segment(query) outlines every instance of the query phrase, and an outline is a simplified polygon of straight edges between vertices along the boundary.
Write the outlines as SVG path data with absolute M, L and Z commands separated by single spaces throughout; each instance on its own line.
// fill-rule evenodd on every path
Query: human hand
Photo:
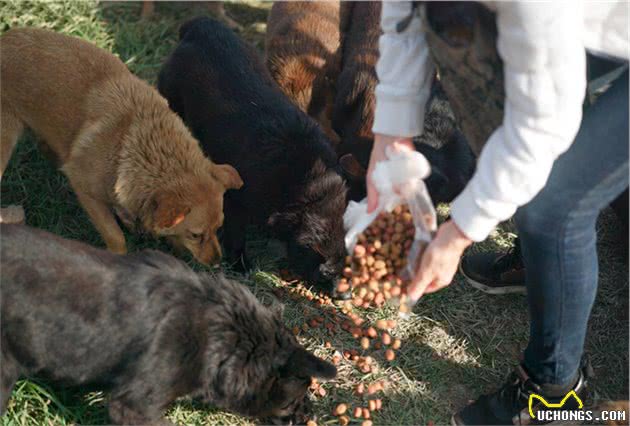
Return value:
M 461 257 L 464 251 L 472 242 L 457 226 L 451 219 L 441 225 L 438 230 L 434 239 L 430 242 L 421 259 L 420 266 L 415 275 L 407 290 L 412 301 L 416 301 L 425 294 L 432 293 L 443 288 L 450 284 L 456 272 Z
M 371 154 L 369 165 L 366 176 L 366 180 L 368 204 L 368 213 L 370 213 L 378 206 L 378 193 L 375 186 L 372 181 L 372 174 L 377 162 L 386 159 L 385 149 L 391 145 L 395 152 L 406 151 L 411 151 L 415 150 L 413 143 L 411 138 L 390 136 L 378 134 L 375 134 L 374 143 Z

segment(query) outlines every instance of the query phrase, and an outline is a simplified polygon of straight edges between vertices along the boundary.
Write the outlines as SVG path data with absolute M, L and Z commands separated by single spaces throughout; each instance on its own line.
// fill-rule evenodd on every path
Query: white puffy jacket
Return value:
M 503 123 L 491 135 L 480 155 L 476 172 L 464 190 L 451 204 L 451 216 L 460 229 L 474 241 L 482 241 L 499 222 L 510 218 L 519 206 L 526 204 L 544 187 L 556 158 L 569 148 L 580 126 L 586 83 L 585 50 L 625 60 L 629 57 L 628 24 L 628 2 L 591 2 L 575 0 L 546 2 L 484 2 L 485 6 L 497 13 L 498 51 L 504 63 L 504 75 L 506 96 Z M 381 22 L 383 33 L 379 41 L 380 57 L 377 67 L 379 83 L 376 89 L 376 110 L 373 131 L 380 134 L 410 137 L 422 133 L 425 105 L 429 95 L 433 67 L 424 36 L 422 20 L 416 14 L 405 31 L 397 34 L 396 25 L 410 14 L 411 2 L 384 2 Z

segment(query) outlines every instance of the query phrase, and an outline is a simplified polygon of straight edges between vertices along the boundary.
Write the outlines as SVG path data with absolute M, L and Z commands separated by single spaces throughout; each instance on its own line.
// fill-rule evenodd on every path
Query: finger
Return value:
M 378 204 L 378 193 L 375 187 L 371 182 L 371 175 L 372 174 L 368 173 L 367 180 L 367 196 L 368 200 L 367 211 L 368 213 L 372 213 L 376 208 Z
M 430 294 L 440 290 L 449 285 L 449 283 L 437 280 L 435 280 L 425 288 L 424 294 Z
M 408 291 L 408 295 L 414 303 L 422 297 L 425 292 L 426 288 L 434 281 L 435 276 L 432 272 L 427 269 L 421 267 L 414 279 L 409 286 L 407 290 Z

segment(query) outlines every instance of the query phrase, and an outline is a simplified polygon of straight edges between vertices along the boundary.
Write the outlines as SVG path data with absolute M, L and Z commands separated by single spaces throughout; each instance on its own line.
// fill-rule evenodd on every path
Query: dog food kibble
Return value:
M 346 292 L 350 289 L 350 285 L 346 279 L 341 279 L 338 284 L 337 287 L 337 292 L 341 294 Z
M 368 338 L 367 337 L 363 337 L 361 340 L 361 346 L 362 348 L 367 350 L 369 348 L 370 344 L 370 342 Z
M 391 344 L 391 336 L 386 332 L 384 332 L 381 337 L 383 345 L 385 345 L 387 346 Z
M 345 281 L 340 281 L 338 292 L 347 291 L 352 283 L 353 296 L 352 304 L 357 307 L 369 308 L 371 306 L 381 307 L 391 298 L 400 298 L 404 295 L 407 282 L 397 274 L 406 266 L 408 252 L 414 239 L 415 229 L 412 217 L 407 206 L 398 206 L 390 213 L 381 213 L 363 233 L 361 233 L 343 271 Z M 379 320 L 376 324 L 377 328 L 382 330 L 387 328 L 389 324 L 384 320 Z
M 347 410 L 347 405 L 342 403 L 342 404 L 337 405 L 333 411 L 333 415 L 338 416 L 340 416 L 344 414 Z
M 355 314 L 354 318 L 353 316 L 353 321 L 354 325 L 359 326 L 363 325 L 364 319 Z
M 361 384 L 358 384 L 355 390 L 355 393 L 358 395 L 363 395 L 363 394 L 365 391 L 365 386 L 363 383 L 359 383 Z
M 404 212 L 394 212 L 388 216 L 381 215 L 377 220 L 378 229 L 373 228 L 374 224 L 361 235 L 353 256 L 348 256 L 346 260 L 346 268 L 337 288 L 338 292 L 346 292 L 352 288 L 353 294 L 352 300 L 345 301 L 336 309 L 329 300 L 323 300 L 323 296 L 314 293 L 311 306 L 303 309 L 303 315 L 306 320 L 304 324 L 291 328 L 294 334 L 299 335 L 310 330 L 323 330 L 328 336 L 334 336 L 340 329 L 352 335 L 356 340 L 355 349 L 335 350 L 330 337 L 324 338 L 324 347 L 330 350 L 331 361 L 333 365 L 340 365 L 342 361 L 351 363 L 356 370 L 364 374 L 379 373 L 379 364 L 373 357 L 378 350 L 378 358 L 384 357 L 388 361 L 393 361 L 396 357 L 395 351 L 401 348 L 401 339 L 393 337 L 391 333 L 397 326 L 396 320 L 380 319 L 370 324 L 353 306 L 368 308 L 372 306 L 382 306 L 390 298 L 400 296 L 401 306 L 405 298 L 404 290 L 405 282 L 396 274 L 404 265 L 408 248 L 413 238 L 413 229 L 406 224 L 411 222 L 410 217 L 401 219 Z M 372 426 L 371 416 L 383 406 L 382 400 L 377 398 L 377 394 L 385 389 L 385 382 L 377 381 L 370 383 L 354 383 L 353 388 L 354 401 L 338 402 L 331 411 L 341 426 L 357 425 Z M 314 379 L 310 387 L 313 396 L 318 398 L 325 397 L 330 393 Z M 310 294 L 310 290 L 299 284 L 288 291 L 305 298 Z M 307 421 L 307 426 L 317 426 L 317 419 Z M 318 316 L 313 309 L 314 305 L 318 311 Z M 361 406 L 352 407 L 355 402 Z
M 387 349 L 385 353 L 385 357 L 387 361 L 393 361 L 395 358 L 395 354 L 393 350 L 391 349 Z
M 354 254 L 355 258 L 361 258 L 365 256 L 366 252 L 366 251 L 365 247 L 359 244 L 357 244 L 354 249 Z

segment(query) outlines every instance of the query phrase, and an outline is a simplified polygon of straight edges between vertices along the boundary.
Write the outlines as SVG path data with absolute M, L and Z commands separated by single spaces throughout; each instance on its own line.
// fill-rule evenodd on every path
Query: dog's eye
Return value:
M 203 238 L 203 234 L 201 233 L 190 233 L 191 237 L 190 238 L 192 239 L 201 241 Z

